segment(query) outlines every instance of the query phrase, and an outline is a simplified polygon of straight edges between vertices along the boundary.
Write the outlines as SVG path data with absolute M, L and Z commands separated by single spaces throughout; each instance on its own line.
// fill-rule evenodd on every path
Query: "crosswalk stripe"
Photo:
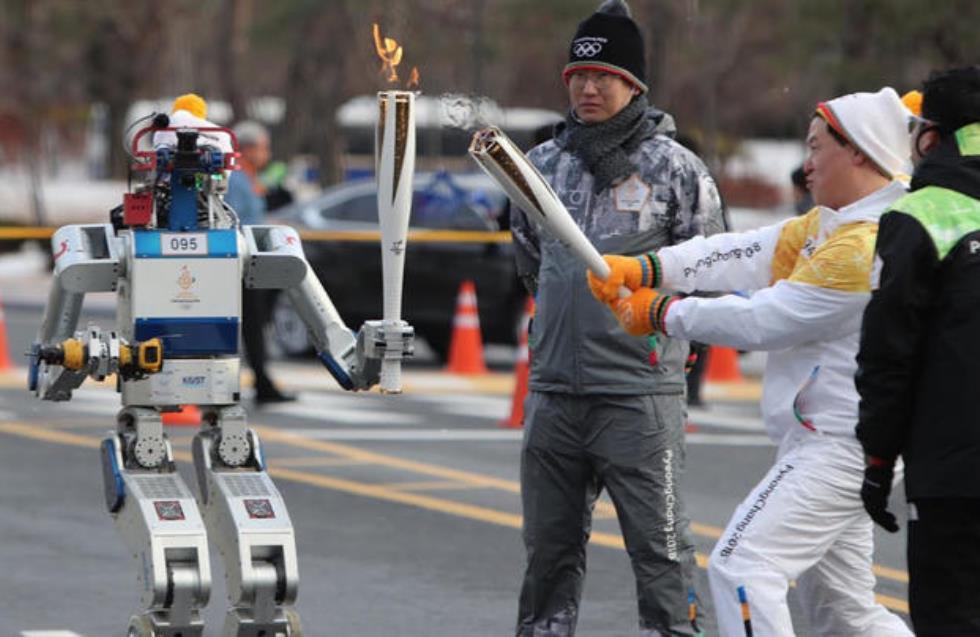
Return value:
M 269 416 L 282 415 L 305 418 L 331 425 L 336 423 L 368 425 L 372 424 L 387 425 L 397 424 L 408 425 L 419 424 L 429 419 L 432 415 L 385 411 L 369 409 L 333 408 L 326 409 L 318 405 L 299 404 L 285 404 L 263 409 L 263 418 L 267 420 Z
M 282 428 L 278 430 L 294 435 L 316 440 L 361 441 L 398 441 L 402 442 L 423 441 L 464 442 L 504 442 L 521 440 L 524 432 L 520 429 L 489 429 L 483 428 L 475 429 L 410 429 L 406 428 L 352 429 Z M 687 444 L 734 446 L 772 446 L 770 439 L 766 435 L 688 433 L 686 437 Z
M 696 432 L 686 434 L 685 439 L 687 444 L 719 445 L 720 446 L 774 446 L 774 444 L 767 435 L 736 434 L 709 434 Z
M 521 440 L 522 430 L 503 429 L 338 429 L 288 428 L 280 430 L 291 434 L 317 440 L 340 440 L 351 441 L 358 440 L 367 441 L 371 440 L 392 441 L 512 441 Z
M 19 633 L 23 637 L 83 637 L 75 632 L 67 630 L 26 630 Z
M 765 428 L 763 421 L 760 417 L 734 415 L 734 414 L 706 410 L 702 408 L 688 408 L 688 418 L 691 423 L 702 426 L 711 426 L 754 431 L 763 431 Z

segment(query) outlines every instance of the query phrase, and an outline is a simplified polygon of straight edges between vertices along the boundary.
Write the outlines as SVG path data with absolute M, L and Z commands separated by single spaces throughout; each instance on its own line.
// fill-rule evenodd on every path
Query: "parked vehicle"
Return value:
M 514 344 L 526 292 L 517 278 L 512 246 L 508 243 L 452 242 L 408 242 L 406 256 L 403 301 L 403 317 L 443 360 L 448 352 L 457 293 L 462 281 L 471 280 L 476 284 L 481 328 L 484 342 Z M 506 225 L 507 196 L 490 179 L 481 174 L 452 174 L 442 172 L 416 174 L 409 230 L 452 230 L 491 233 Z M 382 318 L 382 275 L 379 243 L 372 241 L 304 241 L 306 256 L 346 322 L 354 328 L 364 320 Z M 291 205 L 270 215 L 270 223 L 284 223 L 302 230 L 339 231 L 378 230 L 375 181 L 367 180 L 333 186 L 314 200 Z M 312 349 L 306 330 L 284 296 L 277 297 L 272 308 L 274 341 L 288 355 L 301 355 Z

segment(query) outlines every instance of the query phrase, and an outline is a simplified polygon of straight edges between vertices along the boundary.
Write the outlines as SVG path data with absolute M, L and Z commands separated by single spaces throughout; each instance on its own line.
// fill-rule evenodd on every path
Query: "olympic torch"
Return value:
M 375 151 L 377 183 L 377 199 L 382 251 L 383 293 L 383 323 L 386 345 L 385 354 L 381 365 L 380 388 L 383 393 L 399 393 L 401 389 L 401 365 L 402 351 L 396 348 L 405 325 L 401 318 L 404 266 L 407 232 L 412 200 L 415 154 L 414 91 L 389 90 L 378 93 L 379 116 L 376 130 Z
M 547 181 L 510 139 L 498 128 L 491 126 L 475 132 L 469 147 L 469 153 L 485 172 L 501 186 L 513 202 L 549 232 L 568 246 L 571 251 L 599 278 L 606 279 L 609 275 L 609 268 L 598 252 L 581 230 Z M 620 297 L 629 296 L 629 290 L 624 287 L 620 289 Z

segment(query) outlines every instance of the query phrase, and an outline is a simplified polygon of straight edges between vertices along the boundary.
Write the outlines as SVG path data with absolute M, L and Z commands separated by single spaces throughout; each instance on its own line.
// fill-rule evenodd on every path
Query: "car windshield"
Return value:
M 455 178 L 445 171 L 434 174 L 427 183 L 417 185 L 413 196 L 412 225 L 425 228 L 438 228 L 462 230 L 497 230 L 498 220 L 506 200 L 502 192 L 488 181 L 470 179 L 465 182 L 459 178 Z
M 416 179 L 410 225 L 417 228 L 459 230 L 490 231 L 499 229 L 501 219 L 506 203 L 506 195 L 489 180 L 469 176 L 465 181 L 451 176 L 447 173 L 437 173 Z M 324 220 L 377 224 L 377 210 L 376 191 L 372 188 L 337 202 L 321 210 L 321 215 Z
M 343 201 L 336 205 L 323 211 L 324 218 L 346 221 L 377 222 L 377 195 L 373 191 L 367 194 L 362 194 Z

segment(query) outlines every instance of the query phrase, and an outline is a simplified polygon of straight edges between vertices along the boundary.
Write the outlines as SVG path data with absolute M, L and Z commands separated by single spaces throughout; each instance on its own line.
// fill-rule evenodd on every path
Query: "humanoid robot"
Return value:
M 32 356 L 29 387 L 42 400 L 66 401 L 88 376 L 101 381 L 114 372 L 123 407 L 101 448 L 106 504 L 135 560 L 143 610 L 130 619 L 128 637 L 192 637 L 204 634 L 200 611 L 210 599 L 209 535 L 224 559 L 230 605 L 222 634 L 226 637 L 294 637 L 303 633 L 293 606 L 299 585 L 294 532 L 283 498 L 268 475 L 258 435 L 246 426 L 246 413 L 239 403 L 241 287 L 283 290 L 306 323 L 323 365 L 345 390 L 362 390 L 377 384 L 381 358 L 399 360 L 412 354 L 414 334 L 408 323 L 366 322 L 356 335 L 347 328 L 305 258 L 296 231 L 283 225 L 240 226 L 234 213 L 222 200 L 228 170 L 234 170 L 237 144 L 232 133 L 184 111 L 157 117 L 131 140 L 132 172 L 141 177 L 107 224 L 64 226 L 53 235 L 54 280 Z M 201 506 L 175 469 L 171 446 L 162 427 L 161 414 L 185 405 L 199 405 L 203 423 L 192 444 Z M 84 294 L 111 291 L 118 295 L 115 331 L 92 326 L 76 332 Z M 139 150 L 141 138 L 150 133 L 155 149 Z

